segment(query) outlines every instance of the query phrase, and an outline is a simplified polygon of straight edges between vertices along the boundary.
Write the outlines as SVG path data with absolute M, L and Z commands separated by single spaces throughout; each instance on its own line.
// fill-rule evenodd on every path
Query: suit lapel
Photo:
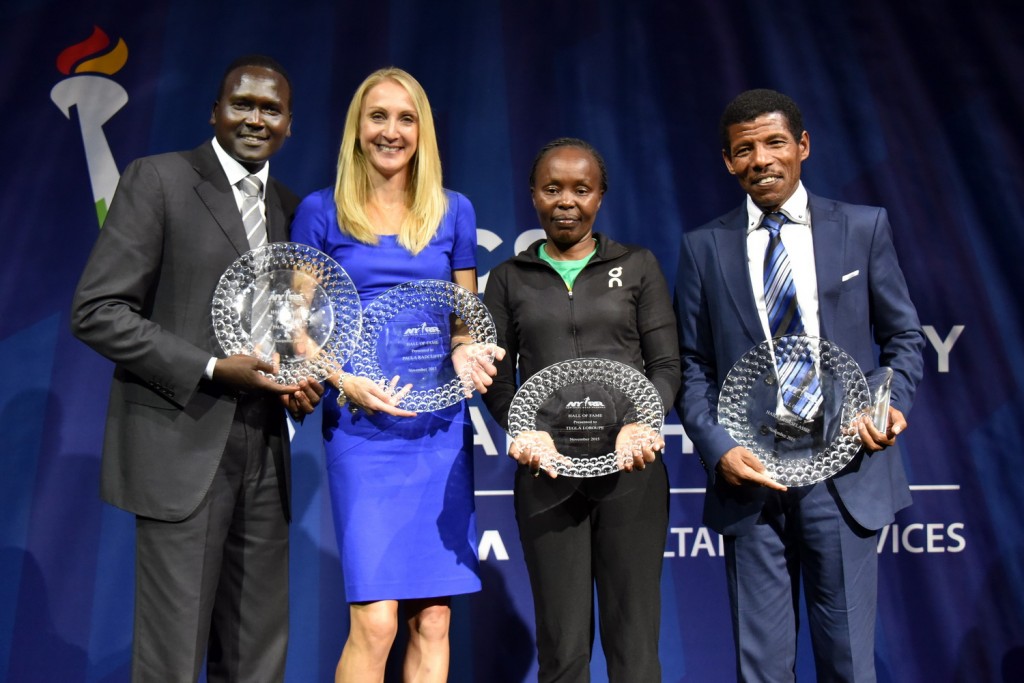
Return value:
M 286 224 L 285 215 L 277 189 L 276 181 L 270 178 L 268 184 L 268 189 L 264 197 L 265 208 L 267 220 L 268 238 L 269 242 L 280 242 L 287 241 L 289 236 Z
M 841 280 L 848 242 L 848 227 L 842 215 L 833 210 L 832 203 L 814 195 L 809 195 L 818 295 L 818 303 L 820 328 L 820 337 L 832 340 L 833 325 L 837 313 Z
M 756 344 L 764 340 L 764 332 L 758 315 L 749 274 L 747 250 L 747 218 L 745 202 L 740 208 L 723 217 L 720 225 L 714 232 L 719 263 L 725 288 L 737 312 L 744 329 L 751 342 Z
M 244 227 L 233 192 L 212 148 L 212 143 L 208 142 L 194 150 L 193 166 L 201 178 L 194 189 L 239 255 L 249 250 L 249 246 Z

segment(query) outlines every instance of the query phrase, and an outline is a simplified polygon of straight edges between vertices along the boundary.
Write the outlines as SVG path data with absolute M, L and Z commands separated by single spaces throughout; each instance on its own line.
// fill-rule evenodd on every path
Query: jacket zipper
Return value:
M 574 348 L 574 358 L 580 358 L 581 354 L 578 341 L 577 327 L 575 321 L 574 298 L 572 289 L 568 289 L 569 315 Z

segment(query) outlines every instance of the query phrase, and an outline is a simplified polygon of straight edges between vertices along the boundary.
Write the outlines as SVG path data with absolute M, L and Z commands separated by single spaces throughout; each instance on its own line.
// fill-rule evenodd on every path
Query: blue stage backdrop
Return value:
M 331 183 L 345 107 L 356 85 L 374 68 L 395 63 L 422 81 L 435 109 L 447 185 L 468 195 L 479 215 L 479 279 L 530 241 L 537 227 L 526 185 L 534 150 L 553 136 L 575 135 L 592 141 L 606 156 L 611 181 L 597 229 L 654 250 L 671 282 L 681 234 L 742 202 L 741 191 L 722 165 L 716 118 L 731 96 L 748 87 L 774 87 L 801 103 L 812 144 L 803 179 L 818 194 L 888 207 L 900 256 L 927 334 L 926 371 L 903 443 L 915 504 L 880 534 L 879 679 L 884 682 L 1024 681 L 1024 479 L 1017 468 L 1024 439 L 1022 321 L 1024 235 L 1023 26 L 1008 2 L 923 0 L 839 2 L 723 0 L 514 0 L 245 3 L 16 0 L 5 4 L 0 32 L 0 97 L 8 138 L 0 200 L 4 247 L 0 252 L 0 429 L 5 441 L 0 466 L 0 674 L 10 681 L 114 682 L 128 680 L 133 596 L 133 519 L 97 500 L 100 450 L 111 365 L 69 336 L 69 300 L 120 173 L 133 157 L 195 146 L 213 134 L 207 122 L 222 67 L 237 54 L 260 50 L 281 59 L 294 76 L 294 134 L 272 163 L 275 174 L 301 195 Z M 532 606 L 512 511 L 512 469 L 504 435 L 474 400 L 477 499 L 484 591 L 455 601 L 452 681 L 517 682 L 535 679 Z M 732 652 L 721 540 L 701 525 L 702 471 L 674 414 L 666 427 L 671 485 L 671 529 L 665 545 L 661 644 L 666 682 L 731 680 Z M 289 682 L 330 681 L 348 624 L 324 477 L 318 419 L 312 419 L 296 434 Z M 802 680 L 814 680 L 806 645 L 797 666 Z M 594 657 L 594 681 L 606 680 L 599 650 Z

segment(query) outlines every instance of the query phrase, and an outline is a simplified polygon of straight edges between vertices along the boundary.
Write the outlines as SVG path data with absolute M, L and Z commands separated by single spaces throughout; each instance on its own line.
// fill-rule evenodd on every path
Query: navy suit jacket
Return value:
M 234 194 L 209 141 L 194 150 L 147 157 L 132 162 L 122 175 L 108 214 L 75 293 L 71 326 L 76 336 L 115 363 L 107 420 L 102 467 L 101 493 L 104 500 L 136 514 L 168 521 L 181 521 L 195 510 L 208 490 L 224 450 L 235 414 L 237 397 L 203 377 L 210 356 L 223 356 L 213 332 L 210 303 L 221 275 L 249 246 Z M 286 241 L 298 198 L 271 177 L 264 195 L 269 241 Z M 265 425 L 271 447 L 283 458 L 282 499 L 288 513 L 288 444 L 284 410 L 276 397 L 270 397 L 279 407 L 273 424 Z
M 683 385 L 676 407 L 708 473 L 703 522 L 722 534 L 743 535 L 756 523 L 768 490 L 762 487 L 729 485 L 715 474 L 720 457 L 738 444 L 717 422 L 717 395 L 728 372 L 740 357 L 765 339 L 752 291 L 747 262 L 747 219 L 746 204 L 684 236 L 676 284 L 676 305 L 680 336 Z M 885 209 L 853 205 L 809 195 L 819 306 L 820 335 L 850 354 L 865 373 L 881 365 L 893 368 L 892 405 L 907 415 L 923 370 L 921 351 L 925 341 L 896 254 Z M 898 446 L 874 453 L 862 450 L 846 468 L 832 479 L 842 502 L 856 522 L 868 529 L 878 529 L 893 520 L 895 512 L 910 504 L 910 494 Z

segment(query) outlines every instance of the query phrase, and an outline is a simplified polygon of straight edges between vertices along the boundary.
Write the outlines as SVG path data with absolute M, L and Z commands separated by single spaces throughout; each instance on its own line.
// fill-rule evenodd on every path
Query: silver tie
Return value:
M 267 286 L 261 286 L 254 282 L 250 315 L 250 339 L 255 356 L 268 361 L 271 357 L 274 347 L 272 336 L 272 318 L 270 314 L 269 293 Z M 263 185 L 259 178 L 254 175 L 249 175 L 238 182 L 237 186 L 244 195 L 241 212 L 248 242 L 252 250 L 266 245 L 268 240 L 264 217 L 260 206 L 259 195 Z

